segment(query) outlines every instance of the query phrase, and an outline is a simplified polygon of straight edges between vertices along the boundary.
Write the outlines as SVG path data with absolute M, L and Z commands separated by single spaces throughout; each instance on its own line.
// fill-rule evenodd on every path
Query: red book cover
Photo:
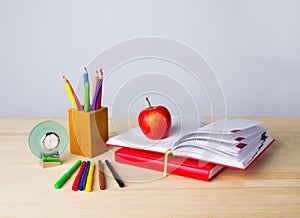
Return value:
M 212 163 L 209 163 L 190 158 L 174 157 L 170 154 L 168 157 L 168 173 L 182 176 L 200 180 L 208 181 L 215 177 L 219 173 L 225 168 Z M 121 148 L 115 152 L 115 159 L 117 162 L 135 166 L 146 168 L 163 172 L 164 166 L 164 154 L 156 152 L 142 150 L 129 148 Z

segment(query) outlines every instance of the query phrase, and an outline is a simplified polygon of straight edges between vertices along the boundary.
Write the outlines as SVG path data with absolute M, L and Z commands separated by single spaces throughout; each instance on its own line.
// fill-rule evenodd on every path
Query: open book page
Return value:
M 111 145 L 141 149 L 160 152 L 163 153 L 172 146 L 175 141 L 182 136 L 188 133 L 205 125 L 207 123 L 200 119 L 193 116 L 189 116 L 185 115 L 186 116 L 182 116 L 172 117 L 172 126 L 170 131 L 169 136 L 164 139 L 160 140 L 151 140 L 146 137 L 142 132 L 139 127 L 134 128 L 126 132 L 120 134 L 109 139 L 106 144 Z
M 264 132 L 266 132 L 265 128 L 258 126 L 250 128 L 248 128 L 252 130 L 248 132 L 248 129 L 232 134 L 209 134 L 205 133 L 201 134 L 201 132 L 192 133 L 182 137 L 171 147 L 173 151 L 181 147 L 186 146 L 198 148 L 202 149 L 206 149 L 218 152 L 237 156 L 244 150 L 250 147 L 250 146 L 255 140 L 259 139 Z M 230 139 L 230 137 L 233 138 L 235 139 Z
M 235 153 L 230 151 L 227 147 L 228 145 L 221 143 L 214 142 L 212 143 L 208 141 L 198 141 L 193 144 L 187 143 L 188 142 L 182 143 L 179 147 L 178 145 L 174 151 L 173 149 L 173 153 L 175 153 L 183 151 L 193 153 L 202 153 L 206 151 L 211 154 L 216 155 L 222 156 L 222 157 L 231 159 L 240 160 L 250 152 L 255 146 L 259 145 L 262 141 L 259 136 L 255 138 L 251 139 L 247 145 L 242 149 L 240 153 Z
M 248 120 L 236 118 L 229 118 L 220 120 L 214 122 L 203 127 L 202 127 L 200 131 L 203 133 L 208 133 L 213 134 L 211 133 L 230 134 L 235 133 L 240 131 L 243 130 L 262 124 L 262 122 L 260 121 Z
M 239 131 L 235 134 L 212 133 L 210 133 L 202 130 L 202 128 L 197 129 L 177 139 L 173 146 L 174 147 L 179 144 L 183 142 L 188 140 L 197 139 L 202 140 L 200 139 L 215 141 L 221 141 L 225 143 L 229 143 L 234 144 L 252 136 L 253 136 L 262 132 L 262 128 L 258 126 L 255 126 Z
M 197 147 L 193 146 L 183 146 L 172 152 L 176 155 L 180 156 L 189 157 L 215 163 L 222 165 L 229 166 L 241 169 L 247 168 L 256 157 L 267 147 L 273 142 L 273 138 L 270 135 L 266 134 L 267 139 L 263 140 L 259 138 L 251 144 L 249 145 L 248 149 L 244 151 L 241 155 L 237 156 L 231 155 L 227 153 L 222 152 L 222 150 L 217 151 L 206 148 Z

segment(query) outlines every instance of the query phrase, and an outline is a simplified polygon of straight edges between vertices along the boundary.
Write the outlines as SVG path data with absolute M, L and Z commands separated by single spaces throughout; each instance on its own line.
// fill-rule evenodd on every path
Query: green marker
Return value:
M 81 164 L 82 161 L 80 160 L 78 160 L 69 171 L 68 171 L 60 178 L 59 179 L 54 185 L 55 190 L 56 189 L 59 189 L 71 176 L 78 168 Z

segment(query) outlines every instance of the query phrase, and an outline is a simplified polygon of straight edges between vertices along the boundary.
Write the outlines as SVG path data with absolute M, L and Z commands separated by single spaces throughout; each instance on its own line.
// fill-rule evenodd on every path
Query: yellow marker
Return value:
M 67 82 L 65 77 L 63 77 L 64 79 L 64 84 L 68 95 L 74 110 L 78 110 L 78 106 L 77 105 L 73 94 L 69 83 Z
M 89 169 L 87 180 L 86 187 L 85 186 L 85 191 L 90 192 L 91 192 L 93 183 L 93 178 L 94 168 L 94 164 L 95 163 L 91 162 Z

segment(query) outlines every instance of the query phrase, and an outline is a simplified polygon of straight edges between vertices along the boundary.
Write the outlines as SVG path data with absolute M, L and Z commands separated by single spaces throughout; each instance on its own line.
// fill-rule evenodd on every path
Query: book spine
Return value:
M 154 160 L 150 160 L 141 156 L 129 155 L 125 153 L 120 153 L 116 152 L 115 155 L 115 161 L 121 163 L 140 167 L 154 170 L 163 172 L 164 165 L 163 161 Z M 199 168 L 195 168 L 189 167 L 182 165 L 178 165 L 168 163 L 168 173 L 171 174 L 182 176 L 199 180 L 208 181 L 210 180 L 209 175 L 209 171 L 206 171 Z

